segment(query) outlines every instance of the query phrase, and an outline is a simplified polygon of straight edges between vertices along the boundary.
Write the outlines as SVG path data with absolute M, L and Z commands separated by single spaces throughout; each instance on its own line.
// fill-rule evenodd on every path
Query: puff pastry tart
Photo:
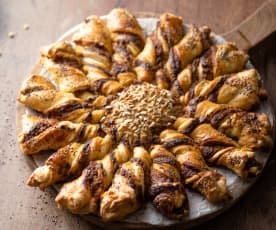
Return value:
M 264 163 L 258 159 L 257 152 L 272 147 L 271 123 L 267 114 L 258 111 L 259 107 L 267 97 L 257 70 L 246 66 L 249 58 L 247 54 L 237 49 L 236 45 L 230 42 L 221 44 L 214 42 L 213 35 L 207 26 L 184 26 L 181 17 L 168 13 L 161 15 L 153 31 L 146 33 L 136 18 L 125 9 L 114 9 L 105 17 L 89 16 L 70 39 L 57 42 L 41 49 L 40 63 L 44 71 L 29 76 L 20 89 L 18 101 L 27 107 L 34 114 L 23 115 L 22 122 L 27 125 L 17 137 L 24 154 L 37 155 L 44 151 L 51 151 L 45 163 L 33 171 L 27 182 L 27 185 L 44 189 L 59 182 L 63 184 L 55 200 L 58 207 L 79 214 L 97 214 L 105 221 L 114 221 L 126 218 L 145 206 L 146 203 L 151 203 L 159 214 L 171 219 L 184 219 L 189 217 L 193 204 L 189 194 L 192 191 L 212 205 L 223 205 L 232 200 L 232 190 L 228 188 L 227 178 L 222 171 L 233 171 L 243 183 L 260 174 Z M 225 168 L 219 173 L 213 166 Z

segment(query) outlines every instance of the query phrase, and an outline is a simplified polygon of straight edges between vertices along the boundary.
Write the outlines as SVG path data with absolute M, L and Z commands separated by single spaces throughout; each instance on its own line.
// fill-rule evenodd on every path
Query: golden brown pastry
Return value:
M 242 148 L 239 147 L 228 138 L 208 124 L 202 124 L 197 127 L 192 131 L 190 135 L 200 146 L 201 151 L 204 157 L 208 163 L 219 165 L 223 166 L 231 170 L 236 173 L 239 177 L 245 178 L 258 175 L 262 169 L 261 164 L 257 161 L 255 157 L 255 153 L 249 148 L 244 147 Z
M 259 95 L 263 93 L 263 89 L 261 89 L 259 85 L 259 81 L 260 77 L 255 69 L 249 69 L 235 74 L 229 75 L 220 76 L 211 81 L 205 80 L 200 81 L 192 86 L 189 91 L 185 95 L 185 104 L 188 104 L 192 98 L 202 97 L 211 101 L 215 102 L 219 104 L 227 104 L 240 109 L 249 110 L 260 103 L 260 99 Z
M 215 129 L 209 124 L 203 123 L 205 124 L 199 124 L 190 134 L 194 141 L 200 145 L 207 146 L 219 146 L 226 147 L 230 146 L 239 147 L 237 143 L 233 140 Z
M 259 174 L 261 169 L 261 164 L 257 161 L 255 157 L 255 153 L 250 148 L 244 147 L 240 147 L 232 140 L 228 138 L 220 132 L 211 127 L 209 124 L 199 124 L 198 119 L 194 118 L 189 118 L 181 117 L 176 120 L 174 126 L 177 130 L 182 133 L 189 134 L 197 143 L 204 157 L 207 162 L 213 165 L 219 165 L 224 166 L 234 172 L 241 177 L 245 179 L 245 178 L 255 176 Z
M 106 221 L 120 221 L 150 201 L 165 218 L 180 219 L 185 218 L 189 211 L 188 198 L 184 189 L 188 187 L 202 194 L 202 199 L 215 203 L 221 207 L 231 196 L 227 188 L 226 178 L 208 166 L 223 167 L 232 171 L 243 179 L 259 176 L 263 166 L 255 155 L 254 151 L 268 152 L 272 142 L 271 128 L 268 116 L 262 113 L 250 112 L 257 107 L 267 95 L 261 84 L 260 76 L 255 69 L 248 69 L 248 55 L 241 51 L 232 43 L 219 44 L 207 26 L 183 25 L 181 17 L 168 13 L 162 14 L 152 32 L 148 37 L 152 20 L 137 19 L 125 9 L 114 9 L 104 17 L 90 16 L 79 26 L 77 31 L 65 41 L 59 41 L 41 50 L 42 75 L 34 74 L 25 81 L 19 93 L 18 101 L 25 105 L 27 115 L 23 117 L 22 132 L 18 139 L 24 154 L 52 153 L 44 163 L 32 173 L 27 182 L 30 186 L 44 189 L 56 183 L 64 183 L 56 199 L 57 206 L 78 214 L 94 214 Z M 232 183 L 232 176 L 228 182 Z
M 143 32 L 138 22 L 134 16 L 129 12 L 125 9 L 118 8 L 112 10 L 107 17 L 107 26 L 111 34 L 112 45 L 114 52 L 112 58 L 113 63 L 111 72 L 119 81 L 122 85 L 126 86 L 132 83 L 136 79 L 136 75 L 132 68 L 134 58 L 140 53 L 144 46 L 144 37 Z
M 33 123 L 29 129 L 18 135 L 18 139 L 22 150 L 25 154 L 35 154 L 43 150 L 55 150 L 68 144 L 75 141 L 84 141 L 97 136 L 98 131 L 100 126 L 96 125 L 80 123 L 76 124 L 69 121 L 60 121 L 53 119 L 37 119 L 32 116 L 26 116 L 25 120 L 26 119 L 30 120 L 34 119 L 36 123 Z M 25 121 L 31 123 L 31 121 Z
M 178 74 L 189 64 L 197 57 L 201 54 L 208 48 L 210 47 L 210 30 L 207 26 L 199 28 L 195 26 L 191 26 L 188 31 L 179 43 L 174 46 L 170 51 L 168 60 L 165 65 L 165 71 L 168 77 L 172 82 L 176 79 Z
M 61 120 L 68 120 L 76 122 L 85 122 L 96 123 L 104 116 L 105 112 L 103 109 L 93 110 L 94 104 L 86 102 L 80 98 L 77 98 L 74 94 L 61 91 L 57 91 L 55 86 L 51 82 L 50 80 L 42 76 L 38 75 L 31 75 L 24 83 L 20 91 L 18 99 L 20 102 L 31 108 L 35 110 L 43 113 L 46 117 L 53 118 Z
M 61 189 L 55 200 L 57 207 L 67 209 L 73 213 L 83 214 L 94 213 L 96 212 L 100 199 L 102 195 L 111 183 L 114 175 L 120 164 L 128 161 L 131 156 L 131 152 L 129 151 L 128 147 L 121 143 L 110 153 L 101 160 L 95 161 L 90 161 L 89 165 L 84 169 L 81 176 L 74 180 L 70 182 L 64 184 Z
M 72 92 L 78 98 L 82 99 L 81 103 L 80 100 L 76 99 L 79 104 L 79 107 L 84 107 L 78 109 L 71 114 L 69 117 L 64 115 L 64 112 L 61 112 L 62 116 L 57 117 L 55 114 L 55 118 L 61 118 L 69 120 L 73 120 L 75 122 L 81 122 L 85 121 L 94 123 L 99 121 L 104 114 L 104 110 L 90 111 L 92 109 L 85 109 L 91 101 L 83 100 L 81 96 L 87 94 L 92 94 L 87 90 L 91 89 L 91 83 L 85 74 L 81 70 L 83 66 L 81 58 L 77 55 L 71 43 L 67 41 L 62 41 L 41 49 L 41 58 L 40 62 L 48 71 L 52 76 L 58 86 L 59 91 L 68 92 Z M 93 94 L 93 103 L 90 105 L 93 107 L 102 108 L 101 98 L 105 96 L 100 96 L 96 94 Z M 74 97 L 73 95 L 66 94 L 62 93 L 58 93 L 58 95 L 64 95 L 65 98 L 69 96 Z M 64 100 L 63 98 L 59 98 L 59 101 Z M 54 112 L 55 110 L 58 108 L 54 108 Z M 92 116 L 95 119 L 91 119 Z
M 273 141 L 271 137 L 271 126 L 268 117 L 265 113 L 243 112 L 237 112 L 239 113 L 234 113 L 228 116 L 222 121 L 219 123 L 218 130 L 223 133 L 224 133 L 228 136 L 238 140 L 238 143 L 243 146 L 254 149 L 269 149 L 273 146 Z
M 271 127 L 270 122 L 266 114 L 262 113 L 249 112 L 243 111 L 232 106 L 217 104 L 206 100 L 200 101 L 200 97 L 195 99 L 191 100 L 189 106 L 185 107 L 184 111 L 185 117 L 193 117 L 198 118 L 200 122 L 210 122 L 212 126 L 216 128 L 223 133 L 230 137 L 237 139 L 240 145 L 254 149 L 263 148 L 269 148 L 272 146 L 271 131 Z
M 192 64 L 189 65 L 180 72 L 175 79 L 171 90 L 177 95 L 179 96 L 181 101 L 184 101 L 183 95 L 189 90 L 193 83 L 204 80 L 212 80 L 217 77 L 227 74 L 239 72 L 243 69 L 245 65 L 248 60 L 249 56 L 242 51 L 238 50 L 236 46 L 232 43 L 227 43 L 221 44 L 214 45 L 199 58 L 194 60 Z
M 215 146 L 199 146 L 201 152 L 208 163 L 212 165 L 224 166 L 232 171 L 236 174 L 243 179 L 245 179 L 259 175 L 262 169 L 262 165 L 256 159 L 254 151 L 252 149 L 244 147 L 239 148 L 235 147 Z
M 184 107 L 184 116 L 187 117 L 193 118 L 197 118 L 202 122 L 210 122 L 211 124 L 215 124 L 226 116 L 230 114 L 235 113 L 242 111 L 241 109 L 236 108 L 232 106 L 225 105 L 214 103 L 208 100 L 204 100 L 204 97 L 193 98 L 189 103 L 188 106 Z
M 117 171 L 113 179 L 111 187 L 102 195 L 100 209 L 100 214 L 104 221 L 110 221 L 119 220 L 124 218 L 128 215 L 134 212 L 140 208 L 145 200 L 145 195 L 149 180 L 149 176 L 151 161 L 150 155 L 144 147 L 135 147 L 133 151 L 133 157 L 127 162 L 122 165 Z
M 108 134 L 104 138 L 100 137 L 96 137 L 91 140 L 86 142 L 85 144 L 74 142 L 61 148 L 56 152 L 51 155 L 45 162 L 44 166 L 38 167 L 32 174 L 29 178 L 27 182 L 28 185 L 34 187 L 39 187 L 40 189 L 44 189 L 52 185 L 57 182 L 67 180 L 73 177 L 76 177 L 80 175 L 83 169 L 87 166 L 89 162 L 93 160 L 102 159 L 111 149 L 111 138 Z
M 46 60 L 54 62 L 53 63 L 53 64 L 57 64 L 61 67 L 65 65 L 71 66 L 81 70 L 82 66 L 82 60 L 78 57 L 72 44 L 68 41 L 64 40 L 65 41 L 59 41 L 48 46 L 43 47 L 40 51 L 42 62 L 41 64 L 43 64 L 45 58 Z M 59 76 L 55 76 L 53 77 L 57 77 Z
M 137 75 L 137 79 L 143 81 L 151 82 L 154 78 L 156 70 L 162 67 L 163 63 L 167 61 L 168 56 L 170 48 L 175 45 L 179 42 L 183 35 L 183 27 L 181 18 L 172 14 L 166 13 L 162 15 L 157 23 L 157 27 L 151 36 L 147 38 L 143 51 L 139 54 L 135 60 L 135 67 L 134 69 Z M 163 85 L 167 83 L 166 79 L 157 78 L 156 81 L 157 85 L 161 88 L 168 88 Z
M 230 197 L 226 184 L 226 178 L 220 174 L 213 170 L 208 167 L 198 148 L 194 144 L 193 140 L 189 137 L 174 130 L 167 129 L 162 132 L 160 136 L 163 146 L 170 150 L 176 157 L 177 162 L 180 166 L 181 175 L 185 185 L 189 186 L 199 192 L 203 195 L 210 201 L 215 203 L 228 200 Z
M 101 95 L 97 93 L 89 91 L 80 91 L 75 93 L 76 97 L 80 98 L 84 103 L 86 103 L 91 104 L 93 108 L 98 109 L 102 109 L 107 105 L 113 100 L 117 97 L 114 95 L 109 95 L 107 96 Z
M 27 106 L 37 111 L 42 112 L 47 111 L 47 109 L 53 105 L 53 102 L 58 99 L 55 98 L 62 98 L 62 96 L 58 94 L 55 85 L 48 79 L 40 75 L 32 75 L 27 78 L 27 79 L 23 84 L 20 90 L 18 98 L 18 101 Z M 63 94 L 65 93 L 61 93 L 64 95 L 64 99 L 68 98 L 69 101 L 74 95 L 69 93 Z
M 60 41 L 42 49 L 41 50 L 41 56 L 40 63 L 46 68 L 53 78 L 59 87 L 59 91 L 72 92 L 88 89 L 90 88 L 90 83 L 88 79 L 85 75 L 80 69 L 82 68 L 82 64 L 81 59 L 77 56 L 75 51 L 72 45 L 67 41 Z
M 87 75 L 87 76 L 90 81 L 92 89 L 96 91 L 100 92 L 106 95 L 113 94 L 121 90 L 123 86 L 117 81 L 112 79 L 109 72 L 111 65 L 112 46 L 110 34 L 103 20 L 96 16 L 90 16 L 85 20 L 85 24 L 81 27 L 79 31 L 74 34 L 73 40 L 76 44 L 76 53 L 82 57 L 82 61 L 84 65 L 83 68 Z
M 150 183 L 149 192 L 152 202 L 156 209 L 164 215 L 170 218 L 176 219 L 180 219 L 187 215 L 189 211 L 188 208 L 188 203 L 187 196 L 185 192 L 183 184 L 181 182 L 181 177 L 179 171 L 179 164 L 176 160 L 174 155 L 170 152 L 160 145 L 154 145 L 151 150 L 150 155 L 153 161 L 150 176 Z
M 220 44 L 212 46 L 203 56 L 198 59 L 198 63 L 194 63 L 196 70 L 197 79 L 200 80 L 206 79 L 207 80 L 211 80 L 218 76 L 238 72 L 242 70 L 247 62 L 249 57 L 244 51 L 238 50 L 237 46 L 233 43 L 227 42 L 229 43 Z

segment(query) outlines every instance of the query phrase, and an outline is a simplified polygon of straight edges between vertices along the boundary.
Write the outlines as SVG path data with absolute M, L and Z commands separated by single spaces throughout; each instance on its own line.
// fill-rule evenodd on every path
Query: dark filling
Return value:
M 85 175 L 83 183 L 84 183 L 85 187 L 90 188 L 91 193 L 92 197 L 99 199 L 102 194 L 104 191 L 104 182 L 105 172 L 103 168 L 102 164 L 96 161 L 91 161 L 90 163 L 84 172 L 85 174 Z
M 175 167 L 175 168 L 179 168 L 179 165 L 176 159 L 172 157 L 166 156 L 156 156 L 158 157 L 154 157 L 153 162 L 153 163 L 160 164 L 169 164 Z
M 119 167 L 119 165 L 116 159 L 115 152 L 116 151 L 112 151 L 109 155 L 113 166 L 113 173 L 115 173 Z
M 217 101 L 217 97 L 219 90 L 225 82 L 229 77 L 231 75 L 223 75 L 225 76 L 221 77 L 219 81 L 212 91 L 209 95 L 205 95 L 208 97 L 208 100 L 215 102 Z
M 159 184 L 152 184 L 149 191 L 151 197 L 154 197 L 161 193 L 166 192 L 171 192 L 169 191 L 173 192 L 181 189 L 183 185 L 179 182 L 169 183 L 164 183 L 160 182 Z
M 113 63 L 112 68 L 111 70 L 112 74 L 117 75 L 121 73 L 133 72 L 133 69 L 131 67 L 124 63 L 125 64 Z
M 86 130 L 88 126 L 88 124 L 84 124 L 81 128 L 80 132 L 79 130 L 78 138 L 76 139 L 80 140 L 84 137 Z
M 172 75 L 170 76 L 172 81 L 176 80 L 177 74 L 179 73 L 181 66 L 181 61 L 179 57 L 177 55 L 174 49 L 171 49 L 169 56 L 169 57 L 168 61 L 171 67 L 171 73 Z
M 119 169 L 118 174 L 119 174 L 124 177 L 126 177 L 128 181 L 128 185 L 135 190 L 136 196 L 137 201 L 140 203 L 142 203 L 144 200 L 144 196 L 143 192 L 142 187 L 141 185 L 137 185 L 135 181 L 135 179 L 133 179 L 133 177 L 129 170 L 126 169 L 122 167 L 122 168 Z
M 26 88 L 20 91 L 21 94 L 24 95 L 29 94 L 36 91 L 47 90 L 53 90 L 49 88 L 50 89 L 45 89 L 43 86 L 39 85 L 38 86 L 34 86 L 30 88 Z
M 43 132 L 49 128 L 53 126 L 53 124 L 41 122 L 37 122 L 39 123 L 35 124 L 27 134 L 25 134 L 22 142 L 26 142 Z
M 176 146 L 184 144 L 193 145 L 193 141 L 189 138 L 177 138 L 179 139 L 175 139 L 168 141 L 167 141 L 164 143 L 163 144 L 164 147 L 168 149 L 172 148 Z
M 145 69 L 146 70 L 150 71 L 154 71 L 154 67 L 150 64 L 146 62 L 139 59 L 136 59 L 134 64 L 136 65 L 134 66 L 139 66 Z
M 79 168 L 82 169 L 87 165 L 91 149 L 91 142 L 90 142 L 86 144 L 85 144 L 82 149 L 80 157 L 78 160 L 79 164 Z
M 190 178 L 191 177 L 197 174 L 198 174 L 199 171 L 200 170 L 195 167 L 194 166 L 191 162 L 189 165 L 189 162 L 185 162 L 185 164 L 182 164 L 180 168 L 181 168 L 180 173 L 181 171 L 181 177 L 184 179 Z
M 182 134 L 188 134 L 190 133 L 200 124 L 199 119 L 195 118 L 194 118 L 190 124 L 186 129 L 182 130 L 181 131 Z
M 96 91 L 101 91 L 102 86 L 107 82 L 111 80 L 110 78 L 103 78 L 105 79 L 100 79 L 95 81 L 93 84 L 93 86 L 94 86 Z
M 73 102 L 60 106 L 62 107 L 54 108 L 46 113 L 44 114 L 49 117 L 57 118 L 61 119 L 61 118 L 65 117 L 72 112 L 78 109 L 85 108 L 89 108 L 92 106 L 88 104 L 81 104 L 78 102 Z
M 102 45 L 97 43 L 95 43 L 92 45 L 84 48 L 88 51 L 94 52 L 100 55 L 105 57 L 111 61 L 111 56 L 107 49 Z

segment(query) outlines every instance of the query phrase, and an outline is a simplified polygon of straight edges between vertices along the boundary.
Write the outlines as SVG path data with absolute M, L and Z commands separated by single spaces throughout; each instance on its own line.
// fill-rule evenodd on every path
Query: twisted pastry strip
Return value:
M 185 102 L 186 106 L 192 98 L 201 97 L 220 104 L 227 104 L 240 109 L 249 110 L 260 103 L 260 97 L 263 97 L 264 91 L 259 85 L 259 81 L 260 77 L 255 69 L 249 69 L 235 74 L 229 75 L 220 76 L 211 81 L 203 80 L 193 85 L 190 89 L 185 95 Z
M 53 106 L 53 104 L 57 104 L 55 102 L 64 95 L 64 96 L 63 100 L 66 101 L 66 99 L 70 101 L 70 99 L 74 98 L 75 99 L 73 94 L 69 93 L 58 93 L 55 86 L 51 83 L 51 81 L 44 77 L 39 75 L 32 75 L 27 78 L 27 79 L 23 84 L 19 93 L 18 100 L 23 104 L 37 111 L 41 112 L 45 112 L 48 108 Z M 78 99 L 76 99 L 76 102 L 78 102 Z
M 267 149 L 271 148 L 273 143 L 271 136 L 271 126 L 268 118 L 265 113 L 243 112 L 237 112 L 239 113 L 234 113 L 227 117 L 221 122 L 219 123 L 218 130 L 230 137 L 235 138 L 233 139 L 238 139 L 238 143 L 243 146 L 254 149 L 258 149 L 262 148 Z
M 185 116 L 199 118 L 200 122 L 208 122 L 212 124 L 212 126 L 216 128 L 220 131 L 228 136 L 233 138 L 238 139 L 238 143 L 242 146 L 254 149 L 263 148 L 269 148 L 272 146 L 271 131 L 271 126 L 268 118 L 266 114 L 262 113 L 246 112 L 238 109 L 231 106 L 218 104 L 206 100 L 199 102 L 200 98 L 191 100 L 189 105 L 184 110 Z
M 92 89 L 96 91 L 100 92 L 106 95 L 113 94 L 121 90 L 123 85 L 117 81 L 112 79 L 109 73 L 111 62 L 112 46 L 111 41 L 110 34 L 105 24 L 99 17 L 95 16 L 90 16 L 85 20 L 85 24 L 81 27 L 79 31 L 74 34 L 73 40 L 76 44 L 76 53 L 82 57 L 83 64 L 84 64 L 83 68 L 86 73 L 91 85 Z
M 177 162 L 180 166 L 181 175 L 185 184 L 200 192 L 204 196 L 210 201 L 215 203 L 223 201 L 229 199 L 230 197 L 226 184 L 226 178 L 220 174 L 213 170 L 208 167 L 199 150 L 195 147 L 192 139 L 187 136 L 176 131 L 167 129 L 163 131 L 160 135 L 161 141 L 163 142 L 163 146 L 170 150 L 176 157 Z
M 133 151 L 133 157 L 127 162 L 122 165 L 117 171 L 113 179 L 111 187 L 102 195 L 100 209 L 100 214 L 102 218 L 106 221 L 111 221 L 123 219 L 123 218 L 139 209 L 143 203 L 145 199 L 145 194 L 148 183 L 148 179 L 150 170 L 151 159 L 149 153 L 142 147 L 135 147 Z
M 39 187 L 40 189 L 44 189 L 52 185 L 57 182 L 67 180 L 73 176 L 75 177 L 80 175 L 83 169 L 87 166 L 90 161 L 94 160 L 101 159 L 111 150 L 111 145 L 112 143 L 110 135 L 107 135 L 103 138 L 98 136 L 89 141 L 84 144 L 74 142 L 61 148 L 56 152 L 49 157 L 43 166 L 39 167 L 32 173 L 27 182 L 28 185 L 34 187 Z
M 48 70 L 51 73 L 59 87 L 60 91 L 70 92 L 74 92 L 76 96 L 85 93 L 89 91 L 83 91 L 89 89 L 91 86 L 90 80 L 86 77 L 82 71 L 78 69 L 82 67 L 80 59 L 76 54 L 71 44 L 66 41 L 63 41 L 48 47 L 42 49 L 41 54 L 42 57 L 40 61 Z M 70 120 L 76 122 L 85 122 L 98 123 L 105 113 L 104 110 L 93 110 L 92 112 L 90 108 L 83 109 L 85 108 L 78 109 L 68 116 L 64 112 L 66 111 L 60 111 L 57 107 L 47 113 L 48 116 L 53 117 L 59 119 L 63 119 Z M 97 106 L 99 108 L 104 106 L 101 103 L 102 99 L 98 95 L 94 95 L 94 100 L 91 106 L 88 104 L 91 102 L 76 99 L 78 105 L 74 105 L 77 107 L 91 107 Z M 76 91 L 81 91 L 80 94 Z M 73 95 L 70 96 L 74 99 Z
M 19 135 L 18 139 L 23 152 L 26 154 L 35 154 L 43 150 L 48 150 L 50 149 L 55 150 L 68 144 L 74 141 L 83 141 L 96 136 L 99 129 L 98 125 L 93 125 L 81 123 L 74 123 L 67 121 L 60 121 L 53 119 L 43 119 L 33 118 L 33 116 L 25 116 L 24 119 L 28 120 L 27 123 L 32 123 L 32 118 L 36 121 L 30 128 L 29 130 L 25 131 Z
M 181 177 L 179 171 L 179 165 L 175 158 L 173 154 L 160 145 L 154 145 L 150 153 L 153 163 L 152 165 L 150 178 L 151 182 L 149 190 L 150 195 L 153 205 L 164 215 L 170 218 L 176 219 L 180 219 L 188 214 L 188 203 L 187 196 L 185 192 L 183 184 L 181 182 Z
M 210 48 L 202 57 L 195 62 L 199 63 L 194 63 L 196 70 L 197 79 L 202 80 L 202 79 L 211 80 L 218 76 L 238 72 L 242 70 L 250 57 L 243 51 L 238 49 L 234 43 L 227 42 L 229 43 L 215 45 Z
M 82 64 L 80 57 L 78 57 L 73 47 L 68 41 L 62 41 L 57 43 L 50 46 L 46 47 L 41 50 L 41 58 L 40 63 L 44 65 L 50 73 L 59 87 L 59 91 L 69 92 L 73 92 L 76 96 L 84 94 L 90 91 L 83 91 L 91 88 L 91 82 L 81 70 Z M 92 113 L 90 109 L 83 111 L 83 114 L 74 114 L 74 118 L 65 117 L 63 112 L 61 118 L 70 120 L 74 120 L 76 122 L 80 122 L 84 121 L 91 122 L 97 122 L 101 119 L 104 114 L 104 110 L 93 111 Z M 93 95 L 94 99 L 92 105 L 94 108 L 95 104 L 98 108 L 104 106 L 101 102 L 103 96 Z M 91 101 L 86 102 L 82 99 L 82 103 L 87 104 L 91 103 Z M 56 115 L 55 118 L 59 118 Z M 90 118 L 94 118 L 94 120 Z M 95 118 L 99 117 L 99 119 Z
M 201 147 L 202 152 L 206 160 L 210 163 L 218 165 L 222 165 L 233 171 L 238 175 L 243 178 L 250 176 L 255 176 L 259 174 L 261 170 L 261 165 L 255 158 L 255 153 L 251 149 L 247 148 L 243 148 L 233 147 L 224 148 L 230 145 L 231 141 L 225 136 L 221 133 L 213 128 L 208 124 L 202 124 L 193 130 L 190 135 Z M 223 136 L 225 137 L 223 141 Z
M 94 109 L 95 108 L 98 109 L 102 109 L 113 100 L 116 98 L 116 95 L 111 95 L 105 96 L 93 93 L 89 91 L 79 91 L 81 92 L 77 92 L 74 94 L 84 102 L 92 105 Z
M 244 147 L 240 148 L 232 147 L 224 147 L 212 146 L 214 147 L 208 146 L 199 146 L 200 150 L 204 157 L 210 164 L 215 165 L 223 166 L 229 169 L 243 179 L 245 179 L 259 175 L 262 169 L 262 164 L 256 160 L 255 153 L 249 148 Z
M 226 116 L 233 113 L 241 112 L 242 110 L 238 108 L 231 106 L 214 103 L 210 101 L 206 100 L 205 101 L 203 97 L 199 97 L 191 100 L 188 106 L 184 107 L 184 117 L 198 118 L 201 122 L 209 122 L 214 125 Z
M 207 124 L 197 124 L 196 127 L 192 127 L 195 123 L 193 119 L 189 118 L 180 118 L 176 120 L 174 125 L 176 129 L 180 132 L 186 133 L 190 133 L 190 136 L 194 139 L 197 144 L 199 144 L 199 148 L 205 159 L 209 163 L 213 165 L 221 165 L 231 170 L 239 176 L 244 179 L 248 177 L 255 176 L 259 174 L 262 168 L 261 164 L 257 161 L 255 157 L 255 153 L 250 148 L 244 147 L 240 148 L 236 143 L 218 131 L 214 129 L 211 125 Z
M 185 94 L 189 90 L 193 83 L 204 80 L 212 80 L 217 77 L 227 74 L 235 73 L 241 71 L 244 67 L 249 58 L 249 56 L 242 51 L 238 50 L 236 46 L 232 43 L 225 43 L 212 46 L 204 55 L 199 58 L 194 60 L 192 64 L 189 65 L 185 68 L 177 75 L 176 79 L 173 83 L 172 90 L 176 95 L 181 96 Z M 184 97 L 180 100 L 183 101 Z
M 143 81 L 151 82 L 154 78 L 155 73 L 157 69 L 161 68 L 164 62 L 167 60 L 170 48 L 177 44 L 183 36 L 183 27 L 181 18 L 169 13 L 166 13 L 162 15 L 157 23 L 157 27 L 151 36 L 149 36 L 146 40 L 145 46 L 142 52 L 136 57 L 135 62 L 135 67 L 134 69 L 137 75 L 137 79 Z M 157 78 L 156 81 L 157 85 L 161 88 L 168 88 L 162 85 L 166 83 L 166 78 L 165 80 Z
M 111 72 L 118 79 L 121 84 L 125 86 L 130 84 L 136 79 L 136 75 L 132 68 L 133 61 L 136 56 L 140 53 L 144 46 L 144 37 L 142 29 L 136 19 L 131 13 L 124 9 L 117 8 L 112 10 L 108 15 L 107 20 L 107 26 L 111 34 L 112 43 L 114 52 L 112 58 L 113 63 Z
M 87 167 L 83 171 L 81 176 L 74 180 L 70 182 L 64 184 L 61 189 L 55 200 L 56 203 L 59 208 L 65 208 L 74 213 L 82 214 L 95 213 L 97 209 L 98 203 L 104 191 L 108 188 L 112 181 L 114 174 L 118 168 L 121 163 L 127 162 L 131 155 L 129 148 L 122 143 L 120 143 L 115 150 L 110 153 L 101 160 L 95 161 L 91 161 Z
M 239 147 L 237 143 L 233 140 L 222 133 L 213 128 L 210 124 L 199 124 L 190 134 L 190 135 L 194 140 L 194 141 L 200 145 L 207 146 L 215 146 L 226 147 L 230 146 Z
M 174 46 L 170 51 L 168 60 L 165 65 L 165 71 L 168 77 L 172 82 L 176 79 L 178 74 L 189 64 L 197 57 L 204 52 L 204 50 L 210 47 L 210 29 L 207 27 L 199 27 L 191 26 L 186 34 L 178 44 Z
M 81 90 L 90 89 L 90 83 L 88 79 L 82 71 L 80 70 L 82 67 L 81 59 L 77 56 L 75 51 L 72 45 L 67 41 L 61 41 L 48 46 L 41 49 L 41 56 L 40 63 L 46 68 L 53 78 L 59 87 L 59 91 L 69 92 L 73 92 Z
M 51 82 L 50 80 L 42 76 L 38 75 L 32 75 L 25 81 L 20 91 L 18 99 L 21 103 L 37 111 L 42 112 L 45 116 L 61 120 L 68 120 L 76 122 L 88 122 L 95 123 L 99 121 L 104 115 L 105 111 L 101 109 L 97 110 L 93 110 L 94 103 L 88 103 L 77 97 L 71 93 L 66 93 L 61 91 L 57 91 L 55 86 Z

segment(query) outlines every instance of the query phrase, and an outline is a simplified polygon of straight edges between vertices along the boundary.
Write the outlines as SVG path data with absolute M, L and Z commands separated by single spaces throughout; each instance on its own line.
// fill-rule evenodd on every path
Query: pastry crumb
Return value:
M 30 26 L 28 24 L 24 24 L 23 27 L 24 30 L 29 30 Z
M 14 38 L 15 37 L 15 33 L 13 32 L 9 32 L 8 35 L 9 38 Z

